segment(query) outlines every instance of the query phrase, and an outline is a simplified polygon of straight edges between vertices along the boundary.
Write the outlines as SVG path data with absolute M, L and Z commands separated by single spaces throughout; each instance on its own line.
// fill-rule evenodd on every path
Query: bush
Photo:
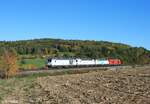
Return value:
M 30 69 L 34 70 L 37 69 L 36 65 L 32 64 L 28 64 L 27 68 Z
M 22 64 L 26 64 L 26 61 L 23 59 L 22 58 L 20 63 Z

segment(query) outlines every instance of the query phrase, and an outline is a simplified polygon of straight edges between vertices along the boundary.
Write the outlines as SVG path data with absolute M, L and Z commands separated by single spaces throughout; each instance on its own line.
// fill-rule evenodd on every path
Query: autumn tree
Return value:
M 2 76 L 6 78 L 8 78 L 15 75 L 16 74 L 18 70 L 17 59 L 17 55 L 14 49 L 11 49 L 7 50 L 5 48 L 1 54 L 0 59 L 0 71 Z

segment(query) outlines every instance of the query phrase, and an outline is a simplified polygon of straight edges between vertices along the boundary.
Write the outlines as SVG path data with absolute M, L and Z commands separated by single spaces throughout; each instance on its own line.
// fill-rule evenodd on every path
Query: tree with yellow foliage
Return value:
M 8 78 L 15 75 L 16 74 L 18 70 L 17 59 L 17 55 L 15 51 L 13 50 L 15 49 L 10 49 L 8 50 L 4 49 L 0 57 L 0 71 L 1 75 L 5 78 Z

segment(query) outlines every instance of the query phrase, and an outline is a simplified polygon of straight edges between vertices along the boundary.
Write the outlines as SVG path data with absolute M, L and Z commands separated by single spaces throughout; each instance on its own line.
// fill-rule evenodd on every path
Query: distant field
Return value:
M 44 67 L 46 63 L 46 59 L 38 58 L 34 58 L 36 59 L 27 59 L 19 60 L 19 62 L 18 63 L 20 68 L 25 69 L 33 69 L 40 68 Z

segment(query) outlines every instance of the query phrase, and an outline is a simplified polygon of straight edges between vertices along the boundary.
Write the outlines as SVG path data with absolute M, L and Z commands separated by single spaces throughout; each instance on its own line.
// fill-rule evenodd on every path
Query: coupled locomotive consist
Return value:
M 86 66 L 98 66 L 111 65 L 109 66 L 117 65 L 121 65 L 122 63 L 120 59 L 86 59 L 74 58 L 76 59 L 71 58 L 69 59 L 70 58 L 66 59 L 61 58 L 63 59 L 55 58 L 48 58 L 47 62 L 47 66 L 50 67 L 71 67 Z

